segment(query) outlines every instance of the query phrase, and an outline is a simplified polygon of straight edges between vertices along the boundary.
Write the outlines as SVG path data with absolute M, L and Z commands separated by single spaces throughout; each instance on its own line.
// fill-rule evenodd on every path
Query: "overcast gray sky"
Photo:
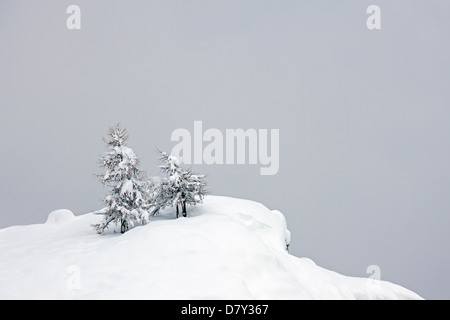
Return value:
M 0 2 L 0 166 L 0 227 L 43 222 L 51 211 L 64 207 L 79 215 L 100 208 L 102 195 L 107 191 L 95 179 L 97 157 L 104 149 L 101 139 L 110 125 L 120 121 L 130 132 L 129 144 L 141 159 L 142 168 L 158 175 L 155 146 L 169 151 L 173 146 L 170 137 L 173 130 L 184 127 L 192 132 L 194 120 L 202 120 L 204 128 L 243 128 L 280 129 L 280 171 L 276 176 L 260 176 L 258 165 L 193 165 L 194 171 L 208 174 L 210 193 L 252 199 L 284 212 L 292 235 L 291 254 L 312 258 L 318 265 L 348 275 L 365 277 L 368 265 L 380 265 L 382 278 L 405 286 L 426 298 L 449 298 L 450 188 L 450 41 L 450 1 L 187 1 L 19 1 L 5 0 Z M 68 31 L 66 9 L 72 3 L 81 7 L 81 30 Z M 368 30 L 366 9 L 372 3 L 381 7 L 381 30 Z

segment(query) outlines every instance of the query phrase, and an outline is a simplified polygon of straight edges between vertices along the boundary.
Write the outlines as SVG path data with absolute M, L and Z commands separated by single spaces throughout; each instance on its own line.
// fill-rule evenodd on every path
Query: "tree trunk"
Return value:
M 128 224 L 126 220 L 122 220 L 121 227 L 121 232 L 122 234 L 126 232 L 128 229 Z
M 176 205 L 176 218 L 178 218 L 179 214 L 179 210 L 178 203 Z
M 186 217 L 187 215 L 186 206 L 186 202 L 184 199 L 182 202 L 182 211 L 183 217 Z

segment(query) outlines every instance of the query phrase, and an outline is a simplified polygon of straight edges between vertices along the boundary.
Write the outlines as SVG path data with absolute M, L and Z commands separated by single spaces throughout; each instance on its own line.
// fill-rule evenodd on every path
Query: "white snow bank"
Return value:
M 75 218 L 74 214 L 69 210 L 65 209 L 59 209 L 61 210 L 56 210 L 50 213 L 46 221 L 46 224 L 60 225 L 61 224 L 69 222 L 74 220 Z
M 50 214 L 47 224 L 12 227 L 0 230 L 0 298 L 43 299 L 420 299 L 418 295 L 406 289 L 388 282 L 347 277 L 316 266 L 310 259 L 294 257 L 285 250 L 290 237 L 284 217 L 278 210 L 271 211 L 262 205 L 251 201 L 223 197 L 207 196 L 203 205 L 188 209 L 189 218 L 174 219 L 174 213 L 153 219 L 148 225 L 136 227 L 123 235 L 111 231 L 103 235 L 97 235 L 89 226 L 102 218 L 91 213 L 75 217 L 66 210 Z M 58 228 L 54 228 L 53 223 L 58 223 Z

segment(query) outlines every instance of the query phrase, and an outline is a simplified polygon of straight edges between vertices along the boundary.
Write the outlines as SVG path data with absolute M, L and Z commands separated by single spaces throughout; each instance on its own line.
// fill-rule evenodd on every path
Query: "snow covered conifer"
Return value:
M 126 129 L 122 129 L 119 124 L 109 128 L 108 137 L 103 139 L 106 144 L 107 152 L 99 158 L 99 166 L 105 170 L 104 174 L 98 175 L 101 182 L 105 185 L 112 188 L 110 193 L 105 197 L 103 201 L 106 207 L 96 212 L 104 217 L 103 221 L 99 224 L 93 225 L 94 229 L 99 233 L 103 232 L 111 222 L 121 225 L 121 233 L 125 232 L 136 223 L 148 223 L 148 186 L 145 173 L 138 168 L 139 161 L 133 150 L 125 145 L 128 135 Z
M 195 175 L 188 169 L 181 167 L 181 161 L 176 157 L 166 152 L 160 152 L 161 157 L 160 160 L 160 169 L 168 175 L 167 179 L 162 180 L 160 190 L 160 201 L 166 205 L 176 206 L 177 219 L 178 218 L 180 207 L 185 218 L 187 214 L 186 205 L 195 205 L 202 202 L 205 194 L 205 188 L 206 184 L 204 175 Z
M 150 187 L 151 191 L 149 198 L 150 206 L 151 206 L 150 215 L 154 216 L 159 214 L 161 210 L 167 207 L 172 206 L 170 199 L 172 199 L 172 189 L 167 178 L 156 177 L 151 183 Z

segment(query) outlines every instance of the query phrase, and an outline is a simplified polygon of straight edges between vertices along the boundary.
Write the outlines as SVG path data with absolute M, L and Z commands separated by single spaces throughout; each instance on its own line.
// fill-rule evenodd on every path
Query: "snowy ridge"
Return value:
M 174 212 L 164 212 L 144 226 L 138 226 L 124 234 L 116 233 L 110 230 L 103 235 L 96 234 L 89 225 L 100 222 L 101 216 L 90 214 L 75 216 L 68 210 L 59 210 L 51 213 L 45 224 L 12 227 L 0 230 L 0 298 L 43 299 L 421 299 L 418 295 L 400 286 L 384 281 L 347 277 L 317 266 L 309 259 L 294 257 L 285 250 L 290 238 L 284 217 L 278 210 L 271 211 L 261 204 L 251 201 L 224 197 L 206 196 L 203 204 L 188 210 L 188 218 L 174 219 Z

